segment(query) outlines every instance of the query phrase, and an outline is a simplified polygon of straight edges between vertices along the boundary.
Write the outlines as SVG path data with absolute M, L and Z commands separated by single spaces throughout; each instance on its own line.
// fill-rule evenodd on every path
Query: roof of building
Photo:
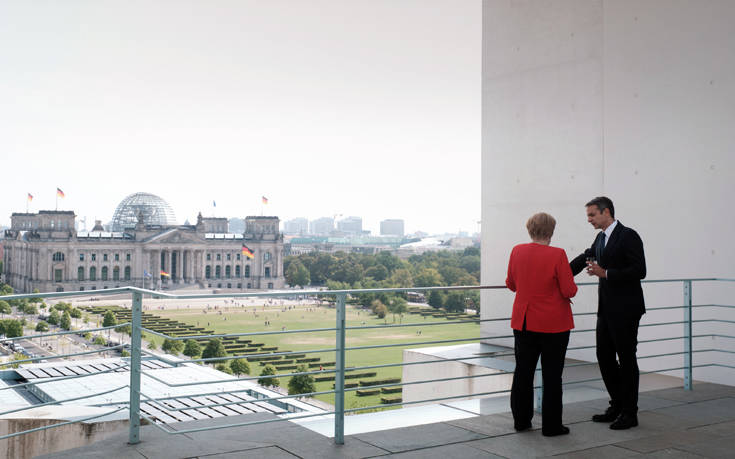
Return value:
M 126 228 L 133 228 L 138 222 L 138 216 L 142 214 L 143 223 L 147 225 L 160 225 L 164 226 L 176 224 L 176 218 L 173 210 L 169 204 L 163 199 L 150 193 L 138 192 L 125 197 L 119 204 L 114 213 L 112 221 L 112 231 L 122 231 Z
M 288 399 L 265 402 L 257 400 L 281 395 L 248 380 L 234 380 L 232 376 L 209 367 L 166 356 L 174 365 L 155 357 L 147 357 L 141 363 L 141 413 L 155 422 L 166 424 L 195 420 L 262 412 L 282 415 L 301 412 L 318 413 L 325 412 L 320 408 L 298 400 Z M 108 358 L 102 359 L 41 363 L 21 365 L 8 380 L 10 372 L 3 375 L 5 381 L 0 380 L 0 388 L 23 382 L 38 382 L 28 390 L 43 402 L 63 400 L 87 396 L 91 397 L 61 403 L 70 406 L 102 406 L 113 407 L 124 406 L 129 399 L 130 367 L 130 358 Z M 0 390 L 0 404 L 20 406 L 33 406 L 18 391 L 10 390 Z M 224 406 L 206 407 L 213 404 L 224 404 Z M 74 378 L 60 379 L 69 376 L 79 376 Z M 102 395 L 92 395 L 112 390 Z M 149 399 L 165 399 L 156 402 Z

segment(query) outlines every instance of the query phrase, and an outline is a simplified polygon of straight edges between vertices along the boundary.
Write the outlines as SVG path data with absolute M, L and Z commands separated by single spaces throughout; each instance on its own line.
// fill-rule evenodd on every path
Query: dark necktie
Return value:
M 606 235 L 603 231 L 600 236 L 598 242 L 596 249 L 596 255 L 597 263 L 600 264 L 605 244 Z

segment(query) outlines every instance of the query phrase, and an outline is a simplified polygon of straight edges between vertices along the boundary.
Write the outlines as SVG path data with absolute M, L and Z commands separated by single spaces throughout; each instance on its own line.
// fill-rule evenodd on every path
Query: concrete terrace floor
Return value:
M 735 457 L 735 387 L 706 383 L 697 383 L 692 391 L 674 388 L 656 390 L 642 393 L 640 397 L 639 427 L 624 431 L 611 431 L 606 424 L 590 422 L 591 415 L 606 409 L 606 400 L 599 399 L 567 404 L 564 408 L 564 421 L 571 429 L 571 435 L 551 438 L 543 437 L 540 431 L 540 419 L 534 419 L 533 431 L 516 433 L 509 412 L 347 436 L 344 445 L 338 446 L 329 438 L 291 422 L 283 422 L 178 435 L 167 435 L 151 425 L 141 428 L 142 443 L 135 445 L 127 445 L 127 431 L 89 446 L 43 456 L 50 458 L 222 458 L 360 458 L 369 457 L 461 459 L 506 457 L 511 458 L 546 457 L 569 458 L 716 458 Z M 171 425 L 175 430 L 251 421 L 256 417 L 264 419 L 273 415 L 258 414 L 246 416 L 222 418 Z

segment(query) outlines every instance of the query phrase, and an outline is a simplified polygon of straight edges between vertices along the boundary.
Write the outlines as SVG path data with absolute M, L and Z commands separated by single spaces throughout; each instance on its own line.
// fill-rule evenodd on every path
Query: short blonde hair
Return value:
M 556 221 L 552 215 L 543 212 L 535 214 L 528 219 L 526 225 L 529 235 L 532 239 L 540 239 L 542 240 L 551 238 L 554 232 Z

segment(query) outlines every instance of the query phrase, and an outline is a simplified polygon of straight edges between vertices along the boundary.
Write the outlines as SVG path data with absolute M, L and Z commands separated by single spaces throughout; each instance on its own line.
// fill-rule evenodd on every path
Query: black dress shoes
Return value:
M 592 420 L 594 422 L 605 422 L 609 423 L 615 421 L 620 416 L 620 412 L 616 410 L 611 407 L 608 407 L 605 413 L 593 415 Z
M 623 430 L 638 426 L 638 422 L 637 415 L 622 414 L 610 425 L 610 429 L 615 430 Z
M 524 431 L 529 430 L 533 427 L 531 422 L 526 422 L 528 423 L 514 423 L 514 427 L 516 431 L 520 432 Z
M 542 435 L 545 436 L 549 437 L 569 434 L 570 433 L 570 429 L 565 426 L 561 425 L 557 427 L 552 429 L 543 429 L 542 427 Z

